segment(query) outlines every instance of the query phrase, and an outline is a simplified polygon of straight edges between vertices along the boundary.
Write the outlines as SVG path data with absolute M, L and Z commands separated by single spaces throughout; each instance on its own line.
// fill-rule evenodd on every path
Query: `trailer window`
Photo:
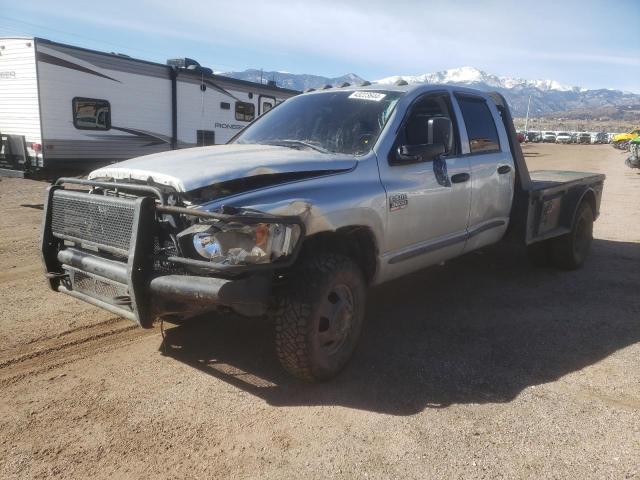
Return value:
M 462 96 L 456 96 L 460 107 L 466 128 L 469 142 L 470 152 L 473 154 L 494 152 L 500 150 L 500 146 L 497 131 L 493 117 L 484 99 L 476 97 Z
M 249 122 L 253 120 L 255 116 L 255 105 L 251 103 L 245 102 L 236 102 L 235 107 L 235 116 L 236 120 Z
M 270 102 L 265 101 L 265 102 L 262 103 L 262 113 L 265 113 L 269 111 L 273 106 Z
M 215 131 L 201 130 L 197 130 L 197 142 L 198 146 L 202 146 L 215 145 Z
M 107 100 L 75 97 L 72 101 L 73 113 L 73 123 L 76 129 L 99 130 L 107 130 L 111 129 L 110 104 Z
M 224 110 L 230 110 L 230 103 L 226 102 L 221 102 L 220 104 L 220 108 Z

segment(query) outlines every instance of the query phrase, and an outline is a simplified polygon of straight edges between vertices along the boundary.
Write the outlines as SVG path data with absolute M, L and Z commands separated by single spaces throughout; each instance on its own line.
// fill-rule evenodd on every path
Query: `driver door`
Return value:
M 379 159 L 381 179 L 387 194 L 387 223 L 384 255 L 390 278 L 443 261 L 461 254 L 464 248 L 471 200 L 470 166 L 467 158 L 462 156 L 456 119 L 449 94 L 443 93 L 429 94 L 416 100 L 398 133 L 397 138 L 388 159 Z M 453 146 L 450 152 L 436 160 L 407 163 L 394 162 L 398 146 L 429 143 L 428 119 L 442 115 L 452 120 L 453 126 Z

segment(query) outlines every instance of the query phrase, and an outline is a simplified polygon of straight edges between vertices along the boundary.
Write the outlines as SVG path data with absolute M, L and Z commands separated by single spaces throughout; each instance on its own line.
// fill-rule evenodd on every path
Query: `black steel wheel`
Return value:
M 321 254 L 315 257 L 301 261 L 301 265 L 293 272 L 288 283 L 278 294 L 277 306 L 273 313 L 275 317 L 277 355 L 283 367 L 297 377 L 309 381 L 325 380 L 333 377 L 344 367 L 353 354 L 362 328 L 366 290 L 364 278 L 358 266 L 348 257 L 332 254 Z

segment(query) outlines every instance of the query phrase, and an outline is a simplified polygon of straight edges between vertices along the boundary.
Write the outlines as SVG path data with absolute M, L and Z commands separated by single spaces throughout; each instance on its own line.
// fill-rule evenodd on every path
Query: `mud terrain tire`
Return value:
M 281 364 L 290 374 L 307 381 L 320 381 L 332 378 L 344 367 L 354 352 L 363 325 L 366 291 L 366 284 L 361 270 L 349 257 L 325 253 L 302 260 L 278 295 L 274 313 L 276 351 Z

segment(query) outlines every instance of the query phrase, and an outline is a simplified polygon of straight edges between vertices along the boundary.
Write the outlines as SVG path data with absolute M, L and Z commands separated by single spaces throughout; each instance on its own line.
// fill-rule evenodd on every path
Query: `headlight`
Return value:
M 217 221 L 213 223 L 198 223 L 181 232 L 178 236 L 185 254 L 190 251 L 200 257 L 215 263 L 230 265 L 245 265 L 270 263 L 292 254 L 300 238 L 300 226 L 293 224 L 267 223 L 261 223 L 250 225 Z
M 203 257 L 209 259 L 218 256 L 222 253 L 222 249 L 218 241 L 211 234 L 206 232 L 192 234 L 192 239 L 193 245 L 197 253 Z

